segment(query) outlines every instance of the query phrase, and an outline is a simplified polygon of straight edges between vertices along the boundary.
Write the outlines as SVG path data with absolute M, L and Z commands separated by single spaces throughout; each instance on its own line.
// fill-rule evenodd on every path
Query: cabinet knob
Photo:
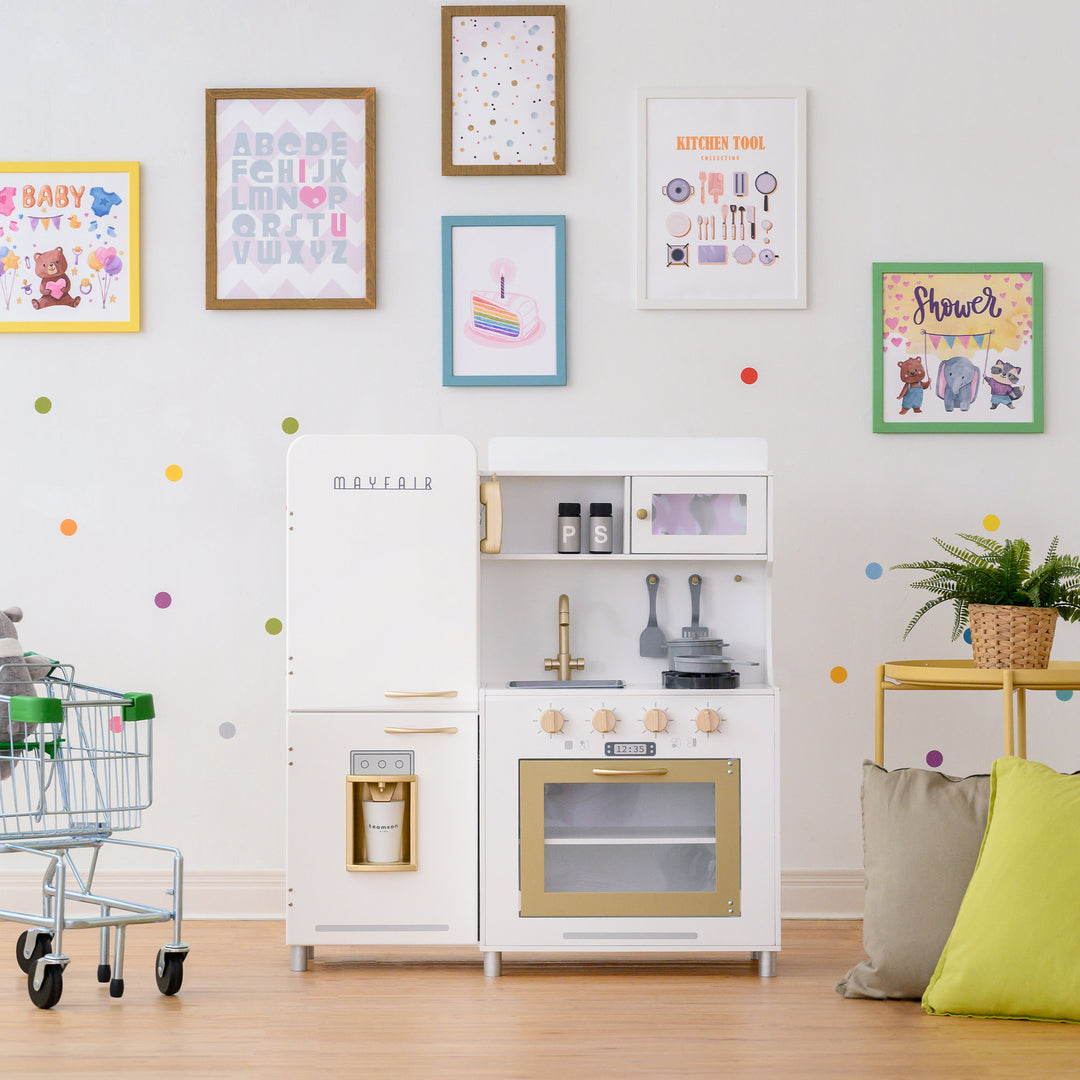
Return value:
M 705 733 L 710 733 L 715 731 L 719 728 L 720 722 L 720 717 L 716 710 L 706 708 L 699 711 L 696 717 L 696 725 L 699 730 Z
M 616 717 L 613 711 L 608 709 L 600 709 L 594 715 L 592 719 L 592 725 L 597 732 L 604 733 L 612 732 L 616 725 Z
M 666 713 L 663 709 L 656 708 L 648 710 L 644 719 L 645 727 L 651 732 L 656 733 L 664 731 L 668 724 L 668 718 Z
M 636 512 L 636 517 L 640 520 L 645 520 L 648 516 L 648 511 L 643 508 L 639 508 Z
M 560 710 L 552 709 L 548 709 L 543 712 L 540 721 L 540 725 L 543 731 L 549 734 L 553 734 L 561 731 L 564 725 L 564 717 Z

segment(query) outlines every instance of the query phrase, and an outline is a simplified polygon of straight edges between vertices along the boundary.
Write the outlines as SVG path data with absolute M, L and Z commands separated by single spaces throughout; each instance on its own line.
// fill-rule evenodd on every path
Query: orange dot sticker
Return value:
M 62 521 L 60 525 L 60 530 L 64 536 L 73 536 L 78 528 L 77 524 L 74 520 L 69 518 Z
M 836 666 L 831 669 L 830 673 L 830 677 L 832 681 L 838 684 L 845 682 L 848 676 L 847 669 L 841 666 Z
M 178 464 L 171 464 L 165 468 L 165 476 L 170 481 L 179 481 L 183 475 L 183 470 Z

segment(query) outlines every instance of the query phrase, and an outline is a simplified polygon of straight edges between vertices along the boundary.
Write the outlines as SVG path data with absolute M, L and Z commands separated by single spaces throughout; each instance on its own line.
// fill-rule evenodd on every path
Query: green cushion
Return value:
M 1008 756 L 993 764 L 988 825 L 976 865 L 953 928 L 922 1000 L 927 1013 L 1066 1021 L 1080 1021 L 1080 775 L 1061 775 L 1046 765 Z
M 851 968 L 835 987 L 840 996 L 883 999 L 919 999 L 925 990 L 952 927 L 973 870 L 985 830 L 990 790 L 989 774 L 958 778 L 925 769 L 899 769 L 890 772 L 866 760 L 863 764 L 862 809 L 865 884 L 863 938 L 867 959 Z

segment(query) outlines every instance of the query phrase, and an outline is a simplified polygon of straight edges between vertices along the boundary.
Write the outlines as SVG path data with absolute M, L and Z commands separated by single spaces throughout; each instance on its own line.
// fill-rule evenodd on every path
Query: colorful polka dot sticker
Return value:
M 930 750 L 925 757 L 925 762 L 929 768 L 938 769 L 942 764 L 944 759 L 942 753 L 937 750 Z
M 165 475 L 168 480 L 174 482 L 179 481 L 183 475 L 183 470 L 178 464 L 171 464 L 165 468 Z
M 1058 700 L 1067 701 L 1071 699 L 1073 695 L 1073 690 L 1058 690 L 1054 693 Z
M 866 565 L 865 570 L 866 577 L 872 580 L 877 580 L 881 578 L 883 574 L 883 567 L 878 562 L 871 562 Z
M 268 634 L 273 635 L 277 635 L 282 631 L 283 627 L 281 620 L 274 618 L 269 618 L 265 624 L 265 629 Z
M 110 731 L 115 734 L 122 732 L 123 728 L 123 722 L 120 715 L 114 715 L 110 721 Z
M 966 644 L 971 645 L 972 641 L 971 629 L 969 627 L 964 630 L 963 635 L 963 639 Z
M 287 434 L 291 435 L 296 433 L 299 428 L 299 423 L 297 419 L 293 417 L 286 417 L 281 424 L 282 431 Z
M 170 594 L 164 590 L 156 594 L 154 598 L 155 605 L 160 609 L 166 609 L 171 606 L 172 598 Z
M 1000 519 L 995 514 L 988 514 L 983 519 L 982 524 L 984 529 L 989 532 L 995 532 L 1000 526 Z
M 34 406 L 35 409 L 38 413 L 43 415 L 48 413 L 52 407 L 52 403 L 49 398 L 44 396 L 36 399 Z
M 759 374 L 755 368 L 751 367 L 747 367 L 741 370 L 740 377 L 742 382 L 747 385 L 753 385 L 758 380 Z
M 232 739 L 236 733 L 236 726 L 231 722 L 226 721 L 221 724 L 218 729 L 220 737 L 224 739 Z
M 830 679 L 835 683 L 839 684 L 845 682 L 848 676 L 847 669 L 841 666 L 836 666 L 831 669 L 830 674 Z
M 68 518 L 63 520 L 60 524 L 60 531 L 65 536 L 73 536 L 77 530 L 78 526 L 76 522 L 72 519 Z

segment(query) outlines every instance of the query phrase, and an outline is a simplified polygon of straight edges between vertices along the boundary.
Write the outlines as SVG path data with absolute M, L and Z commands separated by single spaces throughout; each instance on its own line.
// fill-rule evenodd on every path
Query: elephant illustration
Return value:
M 946 411 L 951 412 L 956 408 L 966 412 L 977 395 L 979 387 L 979 368 L 969 359 L 958 356 L 940 362 L 936 382 L 936 394 L 943 399 Z

